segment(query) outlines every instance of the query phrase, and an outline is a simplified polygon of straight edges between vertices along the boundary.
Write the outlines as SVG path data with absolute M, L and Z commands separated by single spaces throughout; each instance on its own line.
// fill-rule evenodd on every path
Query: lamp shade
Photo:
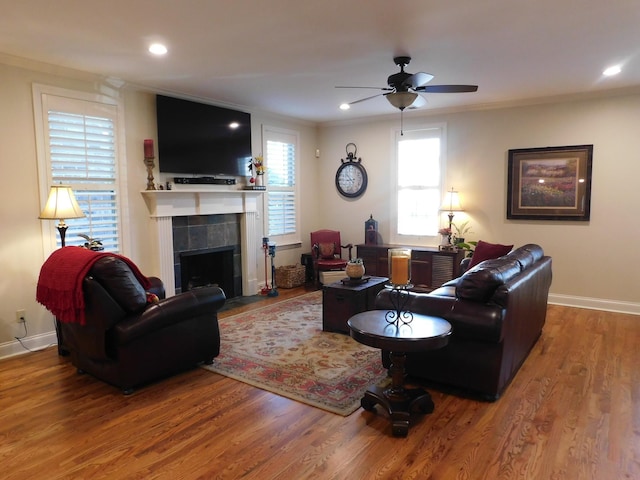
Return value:
M 461 204 L 459 196 L 459 193 L 452 189 L 446 193 L 444 200 L 441 206 L 441 210 L 444 211 L 454 212 L 457 211 L 465 211 Z
M 71 187 L 62 185 L 52 186 L 46 204 L 39 217 L 41 219 L 57 219 L 62 222 L 65 219 L 79 218 L 86 217 L 77 202 Z
M 413 92 L 394 92 L 386 95 L 386 97 L 390 104 L 399 109 L 402 110 L 412 105 L 418 96 L 418 94 Z

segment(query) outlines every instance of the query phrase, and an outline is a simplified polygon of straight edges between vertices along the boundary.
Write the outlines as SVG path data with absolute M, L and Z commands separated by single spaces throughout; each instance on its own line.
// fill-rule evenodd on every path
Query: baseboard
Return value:
M 636 315 L 640 315 L 640 303 L 629 302 L 594 298 L 573 296 L 557 294 L 549 294 L 548 303 L 558 305 L 566 306 L 589 309 L 608 311 Z
M 20 341 L 16 340 L 6 343 L 0 344 L 0 359 L 6 358 L 31 352 L 40 351 L 49 347 L 57 345 L 57 339 L 55 331 L 45 333 L 26 337 Z

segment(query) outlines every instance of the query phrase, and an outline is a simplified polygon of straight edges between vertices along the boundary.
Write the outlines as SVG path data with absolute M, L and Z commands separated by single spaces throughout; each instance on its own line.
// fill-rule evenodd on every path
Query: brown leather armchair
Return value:
M 202 287 L 165 299 L 164 288 L 160 279 L 150 276 L 151 287 L 146 290 L 127 264 L 117 257 L 107 256 L 96 261 L 82 281 L 85 307 L 85 324 L 75 322 L 59 323 L 60 342 L 71 355 L 71 361 L 81 374 L 85 372 L 122 389 L 125 394 L 131 394 L 135 387 L 195 366 L 201 362 L 210 364 L 219 353 L 220 339 L 217 312 L 225 302 L 224 292 L 219 287 Z M 157 295 L 157 300 L 149 302 L 147 292 Z

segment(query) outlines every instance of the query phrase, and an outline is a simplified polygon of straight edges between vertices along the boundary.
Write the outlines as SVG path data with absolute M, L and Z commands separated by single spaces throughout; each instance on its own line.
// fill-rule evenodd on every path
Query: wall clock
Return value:
M 361 163 L 361 158 L 356 158 L 357 147 L 352 142 L 346 145 L 347 159 L 341 159 L 341 164 L 336 172 L 335 181 L 336 187 L 340 194 L 348 198 L 354 198 L 358 197 L 364 193 L 367 187 L 368 178 L 366 170 Z

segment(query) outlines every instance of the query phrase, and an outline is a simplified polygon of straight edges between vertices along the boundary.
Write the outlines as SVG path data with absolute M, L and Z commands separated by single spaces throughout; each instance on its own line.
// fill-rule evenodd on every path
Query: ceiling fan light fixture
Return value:
M 390 104 L 396 108 L 403 110 L 408 107 L 412 105 L 418 96 L 418 94 L 413 92 L 396 92 L 385 95 Z

